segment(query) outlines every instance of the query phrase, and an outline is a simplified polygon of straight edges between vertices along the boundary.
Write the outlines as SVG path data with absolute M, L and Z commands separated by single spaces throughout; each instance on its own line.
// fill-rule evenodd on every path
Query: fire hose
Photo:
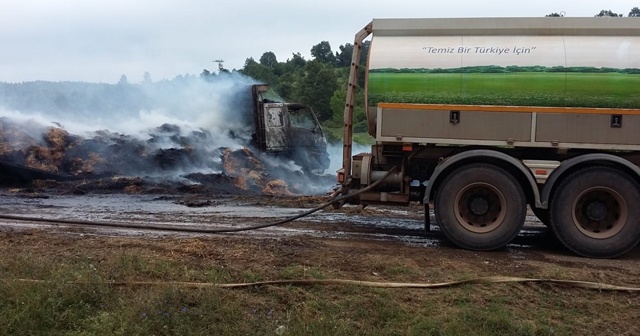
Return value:
M 223 288 L 241 288 L 272 285 L 352 285 L 365 287 L 386 288 L 400 288 L 433 289 L 475 284 L 510 283 L 548 283 L 573 287 L 605 291 L 617 291 L 640 292 L 640 288 L 615 285 L 584 281 L 549 279 L 494 276 L 455 281 L 436 283 L 415 283 L 381 282 L 340 279 L 316 279 L 278 280 L 244 283 L 229 283 L 173 282 L 158 282 L 140 281 L 126 282 L 110 281 L 106 283 L 116 286 L 149 286 L 166 285 L 197 288 L 206 288 L 210 287 Z M 382 178 L 368 186 L 351 194 L 340 195 L 342 188 L 335 191 L 329 201 L 307 211 L 291 217 L 271 223 L 239 228 L 215 229 L 208 229 L 170 225 L 144 224 L 56 219 L 50 219 L 35 217 L 4 215 L 0 214 L 0 219 L 35 222 L 121 228 L 181 232 L 211 234 L 238 232 L 259 229 L 281 225 L 312 214 L 333 204 L 341 202 L 375 188 L 398 168 L 393 166 Z M 46 280 L 24 279 L 2 279 L 2 281 L 38 283 L 46 283 Z
M 184 282 L 170 281 L 166 282 L 142 281 L 107 281 L 104 283 L 115 286 L 170 286 L 194 288 L 228 288 L 232 289 L 273 285 L 282 285 L 286 286 L 293 285 L 299 286 L 308 285 L 344 285 L 379 288 L 399 288 L 422 289 L 432 289 L 447 288 L 468 285 L 492 284 L 501 283 L 545 283 L 592 290 L 609 291 L 640 292 L 640 288 L 636 287 L 620 286 L 595 282 L 568 280 L 513 277 L 497 276 L 490 277 L 482 277 L 457 281 L 434 283 L 416 283 L 384 282 L 366 281 L 342 279 L 298 279 L 276 280 L 245 283 L 220 283 L 198 282 Z M 2 279 L 2 281 L 9 282 L 44 283 L 50 283 L 46 280 L 24 279 Z M 64 282 L 68 284 L 86 284 L 90 282 L 74 281 L 76 282 Z

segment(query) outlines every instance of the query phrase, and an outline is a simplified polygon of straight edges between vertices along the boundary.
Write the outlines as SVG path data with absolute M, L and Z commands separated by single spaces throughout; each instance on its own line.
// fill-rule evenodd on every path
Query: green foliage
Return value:
M 340 52 L 336 52 L 336 65 L 339 67 L 346 67 L 350 66 L 353 52 L 353 45 L 349 43 L 339 46 Z
M 330 103 L 331 107 L 332 115 L 331 121 L 332 125 L 339 126 L 342 124 L 346 98 L 346 89 L 339 89 L 333 92 Z
M 254 62 L 248 62 L 245 66 L 240 72 L 247 76 L 251 77 L 260 82 L 268 83 L 274 86 L 278 84 L 278 77 L 275 75 L 273 67 L 258 63 Z
M 269 51 L 270 52 L 265 52 L 261 57 L 259 61 L 260 63 L 261 64 L 268 67 L 272 67 L 278 63 L 277 60 L 276 56 L 273 52 Z
M 597 14 L 596 13 L 595 17 L 621 17 L 624 15 L 615 13 L 610 10 L 602 10 Z
M 342 126 L 342 118 L 346 94 L 346 87 L 349 76 L 349 68 L 354 50 L 354 45 L 349 43 L 340 46 L 338 51 L 334 54 L 328 41 L 322 41 L 310 49 L 314 60 L 308 61 L 299 53 L 293 53 L 292 57 L 283 62 L 278 62 L 273 52 L 265 52 L 257 63 L 253 58 L 248 58 L 243 67 L 239 72 L 253 78 L 257 81 L 267 83 L 287 101 L 304 103 L 313 107 L 320 120 L 325 124 Z M 364 102 L 364 92 L 360 88 L 355 103 L 354 120 L 354 125 L 357 131 L 366 132 L 367 127 L 366 122 Z M 368 40 L 361 45 L 362 52 L 359 64 L 364 65 L 370 44 Z M 358 87 L 363 89 L 365 76 L 365 67 L 360 66 L 358 76 Z
M 331 98 L 338 87 L 337 78 L 334 68 L 331 66 L 316 60 L 307 62 L 305 69 L 305 75 L 303 76 L 297 89 L 297 95 L 301 102 L 311 106 L 315 111 L 320 121 L 328 120 L 332 117 L 331 104 Z
M 331 49 L 330 43 L 326 41 L 323 41 L 316 45 L 311 48 L 311 55 L 319 62 L 332 65 L 336 64 L 336 58 L 333 53 Z
M 341 127 L 343 123 L 344 110 L 346 99 L 346 89 L 337 89 L 331 98 L 331 108 L 332 112 L 331 125 L 335 125 L 337 127 Z M 353 120 L 354 132 L 367 132 L 366 114 L 364 104 L 362 103 L 354 106 Z M 356 93 L 356 102 L 364 102 L 364 95 L 363 90 L 359 89 Z
M 342 126 L 334 126 L 330 124 L 325 124 L 327 125 L 323 125 L 323 130 L 328 142 L 334 144 L 338 144 L 342 142 L 343 134 L 343 130 Z M 375 139 L 371 136 L 365 131 L 360 132 L 354 132 L 352 138 L 354 144 L 365 145 L 367 146 L 375 144 Z
M 257 62 L 251 57 L 245 60 L 244 68 L 257 64 Z
M 299 53 L 294 53 L 292 54 L 292 58 L 287 60 L 286 64 L 292 68 L 293 68 L 293 70 L 303 69 L 306 64 L 306 61 L 302 55 L 298 52 Z
M 286 101 L 298 101 L 294 97 L 296 89 L 296 84 L 298 80 L 299 74 L 292 72 L 287 72 L 281 77 L 277 86 L 272 89 L 276 90 Z
M 633 7 L 629 13 L 628 16 L 631 17 L 640 17 L 640 8 L 638 7 Z

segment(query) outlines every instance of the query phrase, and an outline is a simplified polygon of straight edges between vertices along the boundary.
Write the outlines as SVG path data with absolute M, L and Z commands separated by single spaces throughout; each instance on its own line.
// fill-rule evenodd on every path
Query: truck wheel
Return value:
M 640 199 L 640 189 L 635 181 L 623 172 L 608 167 L 595 167 L 582 170 L 571 176 L 561 184 L 553 198 L 551 208 L 552 229 L 559 240 L 570 250 L 582 256 L 597 258 L 611 258 L 619 256 L 627 252 L 636 246 L 640 240 L 640 208 L 636 205 Z
M 436 220 L 441 230 L 447 238 L 460 247 L 473 250 L 492 250 L 502 248 L 516 236 L 524 223 L 527 206 L 524 194 L 517 180 L 509 173 L 499 167 L 487 164 L 475 164 L 458 169 L 450 174 L 439 187 L 435 200 L 435 208 Z

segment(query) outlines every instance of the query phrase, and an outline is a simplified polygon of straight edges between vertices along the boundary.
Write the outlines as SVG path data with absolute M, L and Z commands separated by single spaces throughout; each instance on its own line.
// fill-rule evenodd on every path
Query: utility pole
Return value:
M 224 71 L 224 67 L 223 66 L 224 60 L 220 59 L 218 59 L 213 62 L 219 63 L 218 64 L 219 71 Z

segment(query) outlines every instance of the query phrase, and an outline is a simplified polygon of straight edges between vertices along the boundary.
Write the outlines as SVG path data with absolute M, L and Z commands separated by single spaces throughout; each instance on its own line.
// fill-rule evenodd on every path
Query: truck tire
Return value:
M 456 245 L 463 248 L 473 250 L 493 250 L 502 248 L 515 238 L 524 223 L 526 215 L 527 205 L 523 191 L 516 179 L 506 171 L 496 166 L 488 164 L 474 164 L 460 168 L 449 175 L 439 187 L 434 203 L 437 223 L 445 236 Z
M 580 171 L 570 176 L 560 185 L 551 202 L 551 212 L 552 228 L 557 238 L 570 250 L 581 256 L 596 258 L 612 258 L 622 255 L 636 246 L 640 240 L 640 208 L 637 203 L 640 199 L 640 189 L 637 183 L 626 174 L 616 169 L 605 167 L 592 167 Z

